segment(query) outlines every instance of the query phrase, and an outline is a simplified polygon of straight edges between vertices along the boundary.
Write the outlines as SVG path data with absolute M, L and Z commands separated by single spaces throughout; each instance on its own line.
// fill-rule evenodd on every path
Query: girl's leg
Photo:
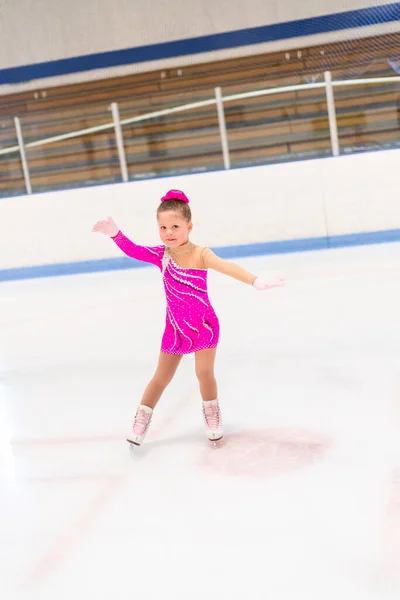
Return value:
M 149 427 L 152 417 L 153 410 L 158 402 L 163 392 L 172 379 L 182 358 L 182 355 L 174 355 L 161 352 L 155 374 L 147 386 L 143 395 L 140 405 L 137 410 L 132 428 L 126 439 L 131 443 L 138 446 L 142 444 Z
M 218 393 L 217 384 L 214 373 L 214 368 L 216 353 L 216 348 L 198 351 L 195 356 L 196 373 L 200 386 L 200 390 L 203 401 L 203 414 L 206 427 L 207 436 L 211 441 L 215 442 L 219 440 L 223 437 L 223 433 L 221 415 L 218 399 Z
M 207 349 L 201 350 L 195 353 L 195 364 L 196 374 L 200 387 L 200 391 L 203 401 L 210 401 L 218 398 L 218 392 L 216 379 L 214 373 L 214 367 L 216 355 L 216 348 Z
M 152 409 L 156 406 L 163 392 L 174 376 L 182 358 L 182 355 L 170 354 L 160 352 L 159 361 L 154 375 L 146 388 L 141 401 L 141 405 L 144 405 Z

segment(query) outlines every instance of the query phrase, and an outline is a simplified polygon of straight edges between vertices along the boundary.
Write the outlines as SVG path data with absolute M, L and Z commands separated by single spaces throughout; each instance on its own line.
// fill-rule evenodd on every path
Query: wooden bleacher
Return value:
M 324 70 L 331 70 L 333 79 L 395 75 L 387 60 L 398 53 L 400 34 L 391 34 L 380 37 L 329 44 L 283 52 L 190 66 L 172 69 L 40 90 L 27 92 L 0 97 L 0 148 L 16 145 L 13 117 L 18 116 L 21 122 L 25 143 L 111 122 L 110 103 L 117 101 L 122 119 L 213 97 L 215 86 L 221 86 L 224 95 L 314 81 L 322 81 Z M 331 150 L 325 91 L 311 90 L 293 92 L 226 103 L 225 110 L 232 167 L 330 155 Z M 216 107 L 204 107 L 199 109 L 126 126 L 123 130 L 130 179 L 223 168 Z M 26 150 L 33 190 L 40 191 L 120 181 L 120 171 L 113 129 Z M 400 144 L 400 85 L 376 85 L 334 89 L 341 149 L 346 151 L 392 147 Z M 19 155 L 0 155 L 0 197 L 25 192 Z

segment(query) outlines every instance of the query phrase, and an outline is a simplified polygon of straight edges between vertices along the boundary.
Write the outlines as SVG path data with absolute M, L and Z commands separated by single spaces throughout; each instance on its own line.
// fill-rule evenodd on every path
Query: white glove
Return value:
M 285 282 L 283 277 L 277 277 L 269 281 L 266 281 L 260 277 L 257 277 L 254 281 L 252 285 L 259 291 L 263 291 L 272 288 L 285 286 Z
M 94 225 L 92 231 L 94 232 L 98 232 L 111 237 L 115 237 L 119 232 L 119 228 L 111 217 L 108 217 L 107 219 L 99 221 Z

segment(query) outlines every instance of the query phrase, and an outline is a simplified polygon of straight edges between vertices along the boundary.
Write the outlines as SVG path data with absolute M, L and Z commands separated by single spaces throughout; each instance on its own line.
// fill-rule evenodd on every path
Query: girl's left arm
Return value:
M 252 285 L 258 276 L 249 272 L 240 266 L 230 261 L 218 257 L 213 251 L 208 248 L 205 248 L 202 253 L 204 267 L 212 269 L 221 273 L 232 277 L 244 283 Z
M 275 287 L 285 286 L 283 278 L 276 278 L 269 282 L 254 274 L 249 272 L 242 267 L 230 261 L 225 260 L 219 257 L 212 251 L 208 248 L 205 248 L 202 253 L 203 263 L 205 268 L 210 268 L 224 274 L 232 277 L 244 283 L 251 285 L 260 291 Z

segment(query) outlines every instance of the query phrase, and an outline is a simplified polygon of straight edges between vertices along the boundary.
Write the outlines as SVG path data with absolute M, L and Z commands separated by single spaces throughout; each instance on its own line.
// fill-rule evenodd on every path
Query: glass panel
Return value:
M 0 155 L 0 197 L 5 197 L 25 194 L 26 192 L 21 160 L 19 151 L 11 154 Z M 2 149 L 18 145 L 15 128 L 14 121 L 11 117 L 0 117 L 0 148 Z
M 213 170 L 224 168 L 216 107 L 212 106 L 153 119 L 136 124 L 123 126 L 123 132 L 130 180 Z
M 331 147 L 325 90 L 319 89 L 286 93 L 225 103 L 225 110 L 232 167 L 237 167 L 318 157 L 331 155 Z
M 359 63 L 351 66 L 345 65 L 341 68 L 336 68 L 332 70 L 332 76 L 333 80 L 353 79 L 379 77 L 389 77 L 398 75 L 396 69 L 399 62 L 398 57 L 390 56 L 386 59 L 378 58 L 375 59 L 368 51 L 359 55 Z
M 115 138 L 114 128 L 96 133 L 83 135 L 71 139 L 54 142 L 46 145 L 26 149 L 27 158 L 29 165 L 33 192 L 39 192 L 108 183 L 121 182 L 121 174 Z M 42 139 L 112 122 L 112 114 L 102 108 L 96 114 L 90 106 L 91 112 L 86 115 L 78 114 L 72 110 L 64 111 L 51 111 L 45 115 L 31 114 L 23 119 L 22 125 L 26 144 Z
M 61 106 L 56 109 L 48 109 L 47 105 L 42 109 L 35 110 L 29 106 L 29 112 L 20 117 L 23 130 L 25 144 L 42 139 L 67 133 L 112 122 L 112 117 L 111 112 L 103 103 L 99 107 L 88 104 L 88 106 L 81 105 L 77 108 L 64 108 Z
M 334 89 L 340 149 L 342 153 L 348 153 L 395 148 L 400 147 L 400 84 L 375 84 L 373 85 L 362 85 L 349 88 L 339 87 Z
M 111 122 L 110 101 L 118 101 L 121 119 L 213 98 L 216 84 L 222 87 L 223 96 L 261 89 L 324 81 L 324 69 L 331 69 L 333 80 L 399 75 L 398 33 L 384 36 L 251 57 L 149 73 L 130 77 L 94 82 L 33 93 L 11 99 L 6 109 L 20 115 L 25 143 Z M 233 102 L 224 102 L 232 167 L 279 162 L 332 155 L 331 149 L 325 89 L 285 93 Z M 221 169 L 223 164 L 216 105 L 157 118 L 122 127 L 130 180 Z M 26 150 L 34 192 L 122 181 L 114 132 L 111 128 L 106 131 Z M 334 89 L 338 122 L 341 153 L 400 147 L 400 85 L 375 85 Z M 0 156 L 0 196 L 26 193 L 19 153 Z M 17 144 L 12 116 L 0 118 L 0 148 Z

